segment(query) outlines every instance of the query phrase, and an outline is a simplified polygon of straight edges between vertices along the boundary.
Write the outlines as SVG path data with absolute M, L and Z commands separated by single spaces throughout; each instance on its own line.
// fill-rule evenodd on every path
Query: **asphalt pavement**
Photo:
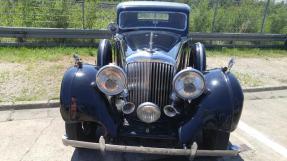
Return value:
M 134 160 L 148 160 L 150 156 L 124 154 L 112 153 L 101 154 L 95 151 L 82 149 L 75 149 L 71 147 L 67 147 L 62 144 L 61 138 L 64 133 L 64 123 L 62 119 L 58 108 L 31 109 L 19 110 L 0 111 L 0 161 L 91 161 L 106 160 L 111 161 Z M 238 157 L 228 157 L 219 159 L 225 161 L 287 161 L 287 90 L 274 91 L 251 93 L 246 93 L 245 98 L 244 109 L 241 120 L 236 131 L 231 134 L 231 143 L 239 146 L 243 150 Z M 207 158 L 200 158 L 197 160 L 204 160 Z M 175 160 L 173 158 L 168 160 Z

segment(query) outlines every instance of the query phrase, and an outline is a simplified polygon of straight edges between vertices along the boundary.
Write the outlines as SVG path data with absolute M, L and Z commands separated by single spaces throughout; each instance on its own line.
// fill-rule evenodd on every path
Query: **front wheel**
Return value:
M 110 41 L 106 39 L 102 39 L 104 40 L 101 40 L 99 44 L 97 56 L 97 60 L 96 62 L 97 66 L 101 67 L 107 65 L 112 62 L 112 47 Z
M 230 133 L 228 132 L 216 130 L 204 130 L 203 133 L 203 144 L 204 148 L 212 150 L 226 150 L 228 149 Z
M 212 130 L 208 129 L 209 130 L 203 130 L 202 137 L 202 149 L 211 150 L 226 150 L 228 149 L 230 133 L 228 132 L 216 130 Z M 216 161 L 221 160 L 220 157 L 201 157 L 200 160 L 212 161 Z
M 199 43 L 195 43 L 191 48 L 190 63 L 192 64 L 189 64 L 189 65 L 198 70 L 203 72 L 204 71 L 206 70 L 206 54 L 204 45 L 202 43 L 198 42 Z

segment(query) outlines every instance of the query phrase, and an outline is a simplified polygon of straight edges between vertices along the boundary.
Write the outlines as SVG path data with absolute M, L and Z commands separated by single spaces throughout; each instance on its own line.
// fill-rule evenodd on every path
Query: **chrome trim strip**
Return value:
M 162 76 L 163 72 L 164 71 L 162 71 L 164 67 L 164 64 L 162 64 L 159 68 L 159 83 L 158 81 L 159 85 L 159 91 L 163 90 L 162 89 L 163 83 L 162 84 L 163 74 Z M 161 94 L 163 93 L 161 92 L 156 93 L 158 94 L 159 105 L 161 108 L 163 103 L 162 100 L 163 96 Z
M 152 96 L 153 94 L 152 100 L 156 100 L 156 92 L 157 88 L 155 87 L 157 87 L 156 82 L 150 82 L 153 83 L 153 91 Z M 153 62 L 152 64 L 153 66 L 153 70 L 152 68 L 153 72 L 153 78 L 156 78 L 156 81 L 158 79 L 155 77 L 157 77 L 157 72 L 156 74 L 155 69 L 157 69 L 157 64 Z
M 124 67 L 126 63 L 126 59 L 124 44 L 125 42 L 123 38 L 123 35 L 119 34 L 115 34 L 117 35 L 113 36 L 114 43 L 120 42 L 119 43 L 119 49 L 120 47 L 119 51 L 120 57 L 121 60 L 120 60 L 123 67 Z

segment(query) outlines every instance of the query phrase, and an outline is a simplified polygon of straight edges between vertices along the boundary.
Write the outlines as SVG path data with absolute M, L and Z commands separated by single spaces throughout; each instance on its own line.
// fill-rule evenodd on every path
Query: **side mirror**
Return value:
M 115 23 L 110 23 L 108 26 L 108 30 L 113 34 L 111 35 L 115 35 L 118 31 L 118 25 Z
M 232 57 L 229 61 L 228 66 L 229 72 L 231 69 L 235 63 L 235 59 L 233 58 Z
M 228 66 L 223 68 L 222 67 L 223 72 L 227 73 L 230 72 L 230 71 L 235 63 L 235 59 L 233 58 L 231 58 L 228 63 Z

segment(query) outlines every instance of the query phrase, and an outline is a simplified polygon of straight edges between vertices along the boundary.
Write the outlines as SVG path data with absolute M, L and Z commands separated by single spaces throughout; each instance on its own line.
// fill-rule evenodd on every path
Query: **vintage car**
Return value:
M 237 155 L 239 151 L 230 148 L 229 137 L 231 132 L 235 130 L 239 121 L 242 112 L 244 96 L 240 84 L 236 78 L 230 71 L 233 61 L 224 67 L 207 70 L 205 48 L 202 43 L 194 43 L 189 35 L 189 23 L 190 7 L 185 4 L 169 2 L 146 2 L 136 1 L 132 2 L 123 2 L 117 5 L 117 21 L 108 27 L 112 35 L 112 39 L 103 39 L 99 44 L 96 64 L 85 64 L 76 56 L 75 65 L 67 70 L 63 78 L 60 94 L 61 114 L 65 122 L 66 134 L 62 139 L 64 144 L 76 147 L 95 149 L 103 151 L 111 151 L 135 153 L 188 156 L 192 158 L 196 156 L 216 156 Z

